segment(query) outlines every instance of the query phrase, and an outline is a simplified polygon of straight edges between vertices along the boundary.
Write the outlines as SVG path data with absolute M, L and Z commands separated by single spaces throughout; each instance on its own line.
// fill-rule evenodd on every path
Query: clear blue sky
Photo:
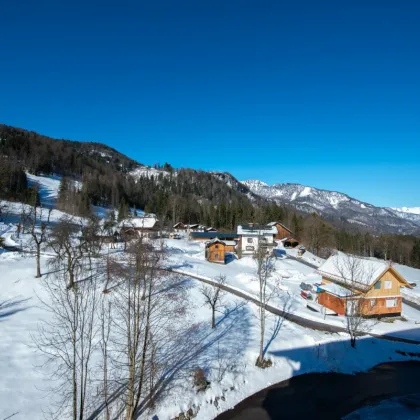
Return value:
M 341 191 L 374 204 L 388 206 L 420 206 L 420 1 L 388 0 L 274 1 L 231 1 L 205 0 L 178 1 L 14 0 L 2 2 L 0 13 L 0 122 L 34 130 L 54 137 L 103 142 L 146 164 L 167 161 L 176 166 L 229 171 L 240 179 L 260 179 L 270 183 L 292 182 Z

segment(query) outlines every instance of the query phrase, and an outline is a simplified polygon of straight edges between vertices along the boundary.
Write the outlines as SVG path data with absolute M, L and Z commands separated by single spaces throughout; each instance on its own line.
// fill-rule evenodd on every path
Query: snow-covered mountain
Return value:
M 266 199 L 274 200 L 279 203 L 290 205 L 301 211 L 309 213 L 315 212 L 328 219 L 334 219 L 372 229 L 379 231 L 410 234 L 420 232 L 420 215 L 410 212 L 404 212 L 389 208 L 377 207 L 373 205 L 353 198 L 343 193 L 315 188 L 297 184 L 289 183 L 275 184 L 271 186 L 259 180 L 248 180 L 241 183 L 246 186 L 254 193 Z
M 402 213 L 403 213 L 420 215 L 420 207 L 401 207 L 399 208 L 393 208 L 391 209 Z

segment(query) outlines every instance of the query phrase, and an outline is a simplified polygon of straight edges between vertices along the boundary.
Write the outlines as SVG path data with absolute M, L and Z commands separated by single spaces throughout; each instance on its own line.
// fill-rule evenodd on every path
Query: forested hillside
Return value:
M 336 219 L 327 219 L 318 215 L 300 212 L 286 203 L 281 204 L 258 196 L 228 173 L 208 172 L 184 168 L 175 170 L 167 163 L 154 169 L 146 167 L 113 149 L 102 144 L 57 140 L 18 128 L 0 125 L 0 199 L 29 202 L 34 196 L 33 191 L 29 190 L 25 173 L 63 176 L 56 205 L 62 210 L 81 215 L 89 214 L 92 204 L 120 209 L 120 217 L 128 216 L 130 206 L 157 214 L 161 222 L 169 226 L 178 221 L 189 223 L 200 223 L 220 229 L 234 230 L 238 224 L 251 222 L 264 223 L 275 220 L 285 223 L 306 246 L 317 254 L 327 254 L 332 248 L 367 256 L 374 256 L 420 267 L 420 240 L 414 236 L 386 234 L 380 231 L 369 231 Z

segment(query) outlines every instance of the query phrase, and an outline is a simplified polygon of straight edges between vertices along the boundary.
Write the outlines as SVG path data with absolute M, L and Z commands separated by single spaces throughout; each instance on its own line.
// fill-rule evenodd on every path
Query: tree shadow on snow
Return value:
M 25 302 L 27 302 L 32 298 L 28 298 L 24 299 L 19 299 L 21 300 L 15 299 L 11 299 L 0 302 L 0 320 L 4 320 L 3 319 L 11 316 L 19 312 L 21 312 L 29 308 L 29 306 L 23 306 Z
M 216 329 L 211 329 L 210 323 L 197 323 L 173 334 L 158 354 L 157 364 L 165 367 L 162 374 L 148 394 L 143 400 L 136 414 L 137 418 L 148 409 L 151 403 L 163 398 L 176 388 L 185 389 L 186 393 L 193 390 L 192 376 L 195 369 L 202 368 L 207 376 L 211 372 L 216 372 L 209 381 L 220 381 L 225 374 L 234 372 L 237 362 L 248 346 L 251 322 L 253 315 L 248 306 L 240 304 L 228 309 L 217 321 Z M 110 402 L 115 401 L 126 391 L 126 385 L 120 383 L 111 396 Z M 93 419 L 100 415 L 105 407 L 101 403 L 88 418 Z M 116 414 L 116 418 L 123 413 L 123 407 Z

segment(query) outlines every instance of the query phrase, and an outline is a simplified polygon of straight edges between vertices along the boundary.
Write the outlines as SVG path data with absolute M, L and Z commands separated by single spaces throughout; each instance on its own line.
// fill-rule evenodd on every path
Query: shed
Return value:
M 217 238 L 208 242 L 206 245 L 205 253 L 206 259 L 210 262 L 225 264 L 225 258 L 226 246 L 225 242 L 220 240 Z

